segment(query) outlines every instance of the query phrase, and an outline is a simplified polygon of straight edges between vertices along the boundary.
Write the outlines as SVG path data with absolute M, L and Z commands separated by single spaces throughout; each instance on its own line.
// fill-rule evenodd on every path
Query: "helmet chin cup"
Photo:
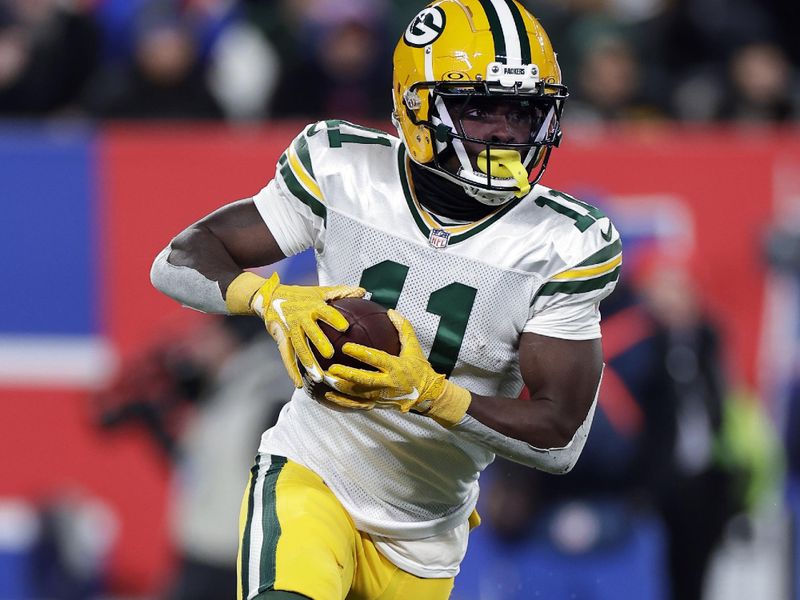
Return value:
M 521 197 L 517 193 L 505 191 L 492 191 L 462 184 L 466 194 L 482 204 L 494 207 L 500 206 L 505 204 L 517 197 Z
M 506 179 L 514 179 L 517 184 L 518 190 L 515 195 L 518 198 L 524 197 L 531 189 L 531 185 L 528 179 L 529 174 L 522 162 L 520 154 L 515 150 L 509 150 L 499 149 L 490 151 L 483 150 L 477 158 L 477 164 L 480 170 L 488 176 L 490 180 L 494 176 Z

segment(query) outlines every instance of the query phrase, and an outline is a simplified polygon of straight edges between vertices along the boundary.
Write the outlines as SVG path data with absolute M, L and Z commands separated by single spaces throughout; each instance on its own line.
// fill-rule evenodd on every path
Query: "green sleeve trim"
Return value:
M 307 140 L 305 136 L 300 136 L 294 143 L 294 149 L 301 163 L 312 179 L 316 179 L 314 172 Z
M 537 296 L 551 296 L 557 294 L 576 294 L 585 293 L 601 289 L 618 279 L 620 271 L 620 267 L 618 267 L 611 272 L 598 278 L 580 281 L 552 282 L 544 284 L 537 294 Z
M 279 171 L 287 187 L 294 197 L 309 207 L 316 216 L 321 217 L 326 224 L 327 218 L 327 210 L 325 206 L 303 187 L 292 171 L 285 153 L 279 161 Z
M 605 247 L 574 267 L 572 268 L 592 266 L 603 263 L 619 255 L 622 251 L 622 245 L 619 239 L 608 246 Z

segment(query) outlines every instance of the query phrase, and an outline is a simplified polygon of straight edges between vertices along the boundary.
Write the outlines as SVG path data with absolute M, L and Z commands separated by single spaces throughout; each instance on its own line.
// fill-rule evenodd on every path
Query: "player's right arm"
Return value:
M 261 217 L 251 198 L 226 205 L 189 226 L 174 238 L 167 249 L 164 258 L 169 265 L 185 268 L 196 273 L 216 286 L 220 295 L 210 298 L 207 305 L 197 304 L 202 298 L 195 297 L 176 298 L 188 306 L 209 312 L 228 313 L 225 300 L 230 284 L 243 273 L 243 269 L 273 264 L 286 257 Z M 158 278 L 159 273 L 155 273 L 153 284 L 162 291 L 172 296 L 168 290 L 161 288 L 169 283 Z M 191 291 L 186 287 L 174 290 L 178 293 Z
M 262 317 L 269 332 L 277 342 L 285 366 L 294 384 L 301 388 L 302 382 L 297 363 L 298 359 L 314 381 L 322 381 L 322 371 L 309 345 L 309 340 L 324 357 L 331 357 L 334 349 L 316 321 L 322 320 L 341 332 L 348 327 L 347 320 L 327 302 L 336 298 L 364 296 L 364 289 L 347 286 L 282 286 L 277 273 L 266 279 L 246 270 L 275 263 L 287 256 L 301 251 L 313 245 L 324 227 L 324 219 L 317 214 L 325 199 L 319 187 L 313 179 L 312 156 L 308 142 L 310 128 L 296 138 L 279 162 L 276 176 L 256 197 L 232 203 L 208 215 L 184 230 L 157 256 L 151 271 L 151 280 L 156 288 L 185 305 L 205 312 L 236 314 L 255 314 Z M 298 183 L 298 177 L 313 190 L 314 196 Z
M 186 305 L 207 312 L 238 314 L 256 314 L 263 318 L 267 329 L 277 343 L 286 369 L 296 387 L 303 387 L 297 363 L 298 359 L 313 379 L 322 381 L 322 372 L 308 344 L 309 339 L 325 357 L 333 356 L 333 347 L 316 322 L 321 319 L 342 332 L 349 326 L 345 318 L 326 302 L 337 298 L 363 295 L 363 289 L 344 286 L 325 287 L 282 285 L 276 272 L 268 280 L 244 269 L 276 263 L 285 256 L 277 241 L 263 220 L 252 199 L 232 203 L 208 215 L 181 232 L 155 260 L 150 278 L 156 288 Z

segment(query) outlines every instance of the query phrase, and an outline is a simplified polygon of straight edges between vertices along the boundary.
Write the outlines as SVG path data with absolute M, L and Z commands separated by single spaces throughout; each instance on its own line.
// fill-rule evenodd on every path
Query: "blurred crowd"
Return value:
M 370 119 L 386 120 L 390 111 L 391 52 L 404 27 L 426 3 L 391 0 L 0 0 L 0 117 L 13 118 L 76 116 L 103 119 L 202 119 L 246 121 L 275 117 Z M 571 121 L 598 122 L 646 119 L 672 119 L 695 122 L 741 121 L 784 122 L 800 119 L 800 38 L 796 35 L 800 6 L 787 0 L 523 0 L 548 31 L 559 54 L 564 77 L 573 94 L 564 117 Z
M 693 283 L 692 265 L 651 255 L 637 264 L 603 306 L 603 327 L 607 366 L 593 429 L 580 463 L 570 476 L 557 478 L 498 461 L 488 472 L 481 507 L 486 523 L 474 532 L 454 597 L 463 600 L 550 598 L 680 600 L 708 598 L 709 568 L 738 514 L 755 511 L 780 484 L 780 451 L 767 441 L 774 434 L 757 413 L 758 403 L 737 398 L 723 370 L 725 339 Z M 249 123 L 268 118 L 389 120 L 392 52 L 401 31 L 426 2 L 402 0 L 0 0 L 0 118 L 185 119 Z M 645 120 L 766 123 L 800 122 L 800 2 L 784 0 L 523 0 L 552 36 L 571 95 L 565 119 L 582 124 Z M 133 423 L 146 426 L 175 469 L 171 512 L 172 540 L 180 561 L 163 597 L 177 600 L 227 597 L 235 577 L 235 516 L 248 473 L 230 466 L 248 465 L 263 431 L 292 392 L 260 322 L 210 320 L 190 338 L 151 352 L 143 363 L 128 366 L 98 400 L 99 425 L 110 429 Z M 793 382 L 786 453 L 800 530 L 800 386 Z M 101 584 L 83 578 L 70 598 L 90 598 Z M 788 269 L 797 280 L 799 258 Z

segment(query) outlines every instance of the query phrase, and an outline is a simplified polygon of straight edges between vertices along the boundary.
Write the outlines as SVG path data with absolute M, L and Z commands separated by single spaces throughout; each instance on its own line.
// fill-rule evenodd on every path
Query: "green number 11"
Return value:
M 430 294 L 426 311 L 440 317 L 439 326 L 434 339 L 429 358 L 434 370 L 449 377 L 456 363 L 478 289 L 456 282 L 439 289 Z M 366 269 L 362 274 L 360 285 L 372 293 L 371 299 L 389 309 L 396 308 L 410 268 L 397 262 L 387 260 Z

